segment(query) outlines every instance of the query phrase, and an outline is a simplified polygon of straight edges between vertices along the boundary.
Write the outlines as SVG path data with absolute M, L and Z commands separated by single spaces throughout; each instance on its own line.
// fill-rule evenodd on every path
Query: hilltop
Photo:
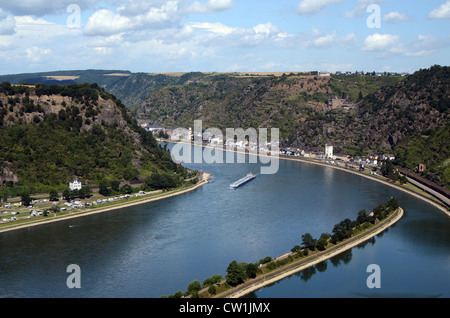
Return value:
M 449 130 L 448 117 L 450 101 L 450 68 L 436 65 L 407 76 L 396 76 L 369 74 L 336 75 L 326 76 L 291 73 L 279 76 L 242 74 L 198 75 L 185 84 L 162 87 L 151 93 L 136 109 L 137 118 L 159 126 L 168 128 L 192 126 L 194 120 L 199 119 L 203 120 L 203 128 L 216 127 L 222 130 L 227 127 L 280 128 L 281 147 L 290 147 L 307 151 L 323 152 L 325 143 L 332 142 L 336 153 L 358 156 L 366 156 L 370 153 L 393 153 L 397 159 L 395 163 L 413 171 L 420 162 L 428 167 L 423 176 L 444 187 L 450 184 L 450 154 L 448 142 Z
M 146 177 L 155 172 L 184 175 L 185 171 L 183 167 L 174 163 L 168 153 L 158 145 L 152 134 L 141 128 L 129 110 L 113 95 L 107 92 L 96 84 L 47 85 L 43 84 L 17 86 L 4 82 L 0 86 L 0 185 L 9 188 L 9 195 L 18 194 L 25 189 L 32 193 L 47 193 L 51 189 L 61 190 L 67 188 L 69 180 L 76 175 L 83 183 L 97 185 L 102 182 L 142 182 Z
M 216 127 L 223 130 L 228 127 L 237 128 L 280 128 L 281 147 L 305 150 L 309 152 L 323 152 L 325 143 L 332 142 L 335 152 L 352 156 L 366 156 L 370 153 L 390 153 L 395 155 L 397 165 L 414 170 L 420 162 L 427 166 L 427 172 L 421 172 L 423 176 L 442 186 L 449 186 L 450 176 L 448 136 L 449 88 L 449 68 L 436 65 L 407 76 L 395 74 L 357 73 L 328 75 L 295 72 L 219 73 L 188 72 L 155 74 L 113 70 L 66 71 L 0 76 L 0 81 L 8 79 L 15 83 L 26 82 L 30 83 L 83 82 L 97 83 L 101 89 L 117 96 L 139 121 L 155 126 L 169 128 L 192 127 L 194 120 L 202 119 L 204 128 Z

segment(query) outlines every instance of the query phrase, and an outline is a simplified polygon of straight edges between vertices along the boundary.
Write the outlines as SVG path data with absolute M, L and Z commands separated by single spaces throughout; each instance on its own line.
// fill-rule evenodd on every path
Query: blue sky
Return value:
M 79 69 L 118 69 L 149 73 L 189 71 L 218 72 L 259 72 L 282 71 L 290 72 L 315 70 L 330 71 L 380 71 L 411 72 L 437 64 L 448 65 L 450 54 L 450 0 L 409 1 L 405 0 L 172 0 L 99 1 L 95 0 L 24 0 L 18 1 L 0 0 L 0 74 Z

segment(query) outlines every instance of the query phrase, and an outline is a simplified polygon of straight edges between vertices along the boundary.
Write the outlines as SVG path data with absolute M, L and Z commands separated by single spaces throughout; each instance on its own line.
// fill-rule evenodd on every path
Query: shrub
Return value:
M 212 285 L 212 287 L 211 285 L 208 289 L 208 291 L 211 295 L 215 295 L 216 293 L 216 287 Z

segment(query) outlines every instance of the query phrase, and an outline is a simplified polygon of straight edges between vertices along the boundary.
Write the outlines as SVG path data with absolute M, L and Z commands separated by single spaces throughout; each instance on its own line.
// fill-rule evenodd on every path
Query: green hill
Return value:
M 97 185 L 102 182 L 121 181 L 142 181 L 154 172 L 183 175 L 186 169 L 174 163 L 168 153 L 160 148 L 153 136 L 139 126 L 129 110 L 114 96 L 94 84 L 45 85 L 40 83 L 35 86 L 14 86 L 4 82 L 0 86 L 0 190 L 6 186 L 14 186 L 17 193 L 27 187 L 32 193 L 41 192 L 47 193 L 51 189 L 65 189 L 71 177 L 76 176 L 84 183 Z
M 169 85 L 155 90 L 136 110 L 137 118 L 169 128 L 190 127 L 197 118 L 203 120 L 203 128 L 216 127 L 223 130 L 228 127 L 280 128 L 281 147 L 291 147 L 314 151 L 323 151 L 326 142 L 332 142 L 336 153 L 364 156 L 370 153 L 398 153 L 398 164 L 412 169 L 417 162 L 424 162 L 430 168 L 426 178 L 445 186 L 449 184 L 448 161 L 449 156 L 441 130 L 448 130 L 450 67 L 434 66 L 407 76 L 346 75 L 316 76 L 290 73 L 279 76 L 246 76 L 231 74 L 206 75 L 197 77 L 183 85 Z M 350 105 L 328 107 L 329 96 L 345 96 Z M 432 151 L 423 141 L 427 137 L 435 143 Z M 405 150 L 414 145 L 422 149 L 406 154 Z

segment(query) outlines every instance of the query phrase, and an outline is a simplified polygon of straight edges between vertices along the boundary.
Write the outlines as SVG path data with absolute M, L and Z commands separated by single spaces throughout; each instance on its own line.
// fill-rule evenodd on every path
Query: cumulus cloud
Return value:
M 89 19 L 84 29 L 85 34 L 90 35 L 110 35 L 126 31 L 133 27 L 134 23 L 130 18 L 126 17 L 116 14 L 109 10 L 105 9 L 100 9 L 93 14 Z
M 15 33 L 15 19 L 6 12 L 4 11 L 0 8 L 0 35 L 11 35 Z
M 107 36 L 131 30 L 138 30 L 148 28 L 155 28 L 168 27 L 180 20 L 178 1 L 168 1 L 159 6 L 152 6 L 148 9 L 134 16 L 129 15 L 130 12 L 122 8 L 119 13 L 115 13 L 107 9 L 100 9 L 90 16 L 84 29 L 85 35 L 100 35 Z M 120 14 L 123 12 L 127 12 L 127 14 Z
M 376 33 L 367 37 L 366 37 L 363 48 L 364 51 L 383 51 L 389 49 L 396 48 L 399 42 L 399 37 L 395 35 L 387 34 L 382 34 Z
M 374 4 L 379 4 L 387 1 L 389 0 L 357 0 L 357 3 L 355 8 L 351 11 L 346 11 L 344 15 L 347 18 L 353 18 L 365 16 L 364 15 L 368 12 L 366 11 L 369 5 Z
M 197 1 L 196 1 L 189 7 L 188 11 L 192 13 L 212 13 L 226 10 L 230 9 L 235 6 L 234 5 L 232 1 L 233 0 L 208 0 L 206 4 L 203 4 Z
M 411 19 L 407 14 L 396 12 L 391 12 L 383 16 L 383 21 L 389 23 L 394 23 L 411 20 Z
M 416 39 L 404 44 L 397 35 L 385 34 L 375 34 L 367 37 L 362 50 L 365 51 L 381 53 L 381 57 L 385 57 L 393 55 L 397 55 L 405 57 L 421 57 L 433 54 L 440 50 L 450 46 L 450 38 L 442 39 L 433 35 L 419 35 Z
M 236 28 L 230 27 L 218 22 L 217 23 L 201 22 L 193 22 L 188 25 L 193 28 L 198 29 L 206 30 L 210 32 L 222 35 L 228 35 L 236 31 L 238 29 Z
M 334 4 L 336 4 L 342 2 L 342 0 L 302 0 L 298 5 L 298 12 L 301 14 L 314 14 L 318 13 L 322 10 L 327 6 Z
M 258 24 L 250 28 L 244 28 L 230 27 L 220 23 L 191 23 L 190 26 L 195 29 L 201 30 L 207 33 L 201 33 L 196 36 L 203 45 L 208 45 L 212 43 L 219 45 L 227 45 L 237 47 L 250 47 L 260 45 L 266 43 L 273 43 L 273 41 L 281 41 L 290 36 L 283 32 L 276 26 L 271 23 Z
M 55 14 L 65 12 L 69 5 L 75 3 L 82 8 L 90 8 L 96 3 L 101 2 L 98 0 L 60 0 L 56 1 L 40 0 L 22 0 L 18 1 L 2 1 L 1 5 L 3 9 L 15 15 L 21 16 L 24 15 L 40 16 Z
M 434 19 L 450 19 L 450 0 L 444 3 L 439 7 L 430 12 L 430 13 L 428 16 L 429 18 Z
M 410 57 L 418 57 L 430 55 L 436 52 L 440 49 L 450 46 L 450 42 L 448 38 L 446 40 L 442 40 L 442 39 L 433 35 L 428 34 L 426 35 L 418 35 L 417 39 L 408 44 L 408 50 L 405 51 L 404 55 Z
M 35 63 L 41 62 L 43 57 L 50 55 L 52 51 L 50 49 L 46 49 L 35 46 L 25 49 L 26 57 L 30 62 Z
M 345 47 L 354 42 L 356 42 L 357 38 L 355 34 L 353 33 L 346 34 L 345 36 L 338 36 L 336 31 L 329 33 L 321 33 L 318 29 L 313 29 L 312 34 L 308 35 L 303 34 L 298 36 L 300 41 L 300 47 L 304 49 L 313 48 L 319 49 L 323 48 L 340 47 Z

